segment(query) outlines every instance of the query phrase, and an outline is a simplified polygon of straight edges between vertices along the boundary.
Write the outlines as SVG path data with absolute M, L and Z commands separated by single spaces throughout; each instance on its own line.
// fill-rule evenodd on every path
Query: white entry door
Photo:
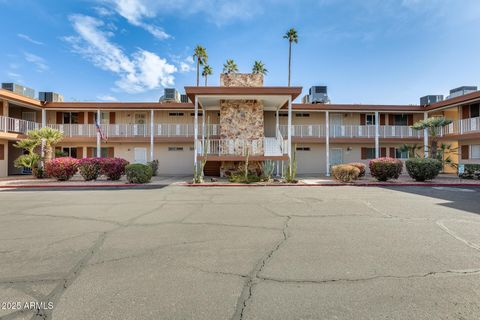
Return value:
M 134 128 L 134 135 L 145 135 L 146 131 L 146 113 L 142 113 L 135 113 L 134 116 L 135 125 Z
M 137 163 L 146 164 L 147 162 L 147 148 L 134 148 L 134 162 Z
M 331 166 L 344 163 L 343 162 L 343 149 L 341 148 L 331 148 L 330 151 L 330 164 Z

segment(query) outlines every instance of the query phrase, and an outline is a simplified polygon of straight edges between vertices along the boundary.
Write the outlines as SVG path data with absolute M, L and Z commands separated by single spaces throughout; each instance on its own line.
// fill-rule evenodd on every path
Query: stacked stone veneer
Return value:
M 253 143 L 247 144 L 248 152 L 249 156 L 263 155 L 264 125 L 264 108 L 261 101 L 253 100 L 222 100 L 220 104 L 220 138 L 229 141 L 234 145 L 234 155 L 245 155 L 246 151 L 244 146 L 243 141 L 249 141 Z M 221 86 L 230 87 L 259 87 L 263 86 L 263 75 L 255 74 L 244 74 L 237 73 L 233 74 L 221 74 L 220 82 Z M 244 168 L 244 162 L 223 161 L 221 165 L 220 170 L 221 176 L 228 176 L 230 173 Z M 261 171 L 262 164 L 260 162 L 250 161 L 249 166 L 250 170 Z

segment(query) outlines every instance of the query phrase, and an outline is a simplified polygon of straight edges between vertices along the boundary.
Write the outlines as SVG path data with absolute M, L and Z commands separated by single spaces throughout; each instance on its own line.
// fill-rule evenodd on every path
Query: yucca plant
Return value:
M 293 153 L 291 162 L 289 161 L 288 160 L 286 173 L 285 180 L 289 183 L 295 183 L 297 182 L 296 178 L 297 172 L 296 151 L 296 148 L 295 146 Z
M 265 160 L 263 166 L 263 172 L 264 176 L 267 180 L 271 180 L 272 177 L 275 169 L 275 162 L 271 160 Z
M 428 129 L 428 134 L 430 138 L 430 145 L 429 149 L 430 153 L 430 158 L 437 159 L 438 140 L 438 136 L 441 129 L 446 126 L 453 122 L 443 117 L 432 117 L 427 119 L 418 121 L 411 127 L 416 130 L 421 130 Z

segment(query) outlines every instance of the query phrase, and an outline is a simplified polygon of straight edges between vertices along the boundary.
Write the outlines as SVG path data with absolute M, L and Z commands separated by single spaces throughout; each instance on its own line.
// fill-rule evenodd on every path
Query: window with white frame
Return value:
M 108 112 L 100 112 L 101 120 L 100 119 L 100 124 L 109 124 L 110 120 L 110 113 Z M 95 112 L 94 115 L 94 119 L 95 123 L 98 123 L 97 118 L 97 112 Z
M 401 149 L 397 148 L 395 148 L 395 158 L 398 159 L 407 159 L 409 158 L 409 154 L 408 150 Z
M 471 149 L 471 159 L 480 159 L 480 144 L 476 145 L 471 145 L 470 151 Z
M 375 125 L 375 115 L 373 114 L 366 114 L 365 119 L 365 124 L 368 125 Z
M 66 156 L 74 158 L 77 158 L 77 148 L 75 147 L 64 147 L 63 146 L 62 151 Z
M 308 113 L 296 113 L 295 116 L 298 117 L 310 117 L 310 114 Z M 288 114 L 287 115 L 288 117 Z
M 296 151 L 309 151 L 311 150 L 310 147 L 300 146 L 298 147 L 296 147 Z
M 169 116 L 174 117 L 184 116 L 184 113 L 182 112 L 171 112 L 170 111 Z
M 168 147 L 168 151 L 182 151 L 184 150 L 183 147 L 177 147 L 173 146 L 175 147 Z

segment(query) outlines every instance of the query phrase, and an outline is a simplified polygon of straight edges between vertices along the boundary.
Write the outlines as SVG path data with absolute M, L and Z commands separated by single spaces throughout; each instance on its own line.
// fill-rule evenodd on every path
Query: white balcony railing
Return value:
M 40 128 L 40 124 L 30 121 L 2 116 L 0 116 L 0 132 L 6 132 L 26 134 L 28 131 Z
M 333 125 L 329 127 L 330 134 L 330 138 L 375 138 L 375 125 Z M 388 126 L 384 125 L 379 127 L 379 136 L 382 138 L 419 138 L 423 136 L 423 132 L 415 130 L 407 126 Z M 292 136 L 295 137 L 318 138 L 322 138 L 326 136 L 326 129 L 324 125 L 292 125 Z M 285 136 L 288 134 L 288 126 L 282 125 L 280 128 L 280 132 Z
M 473 117 L 475 118 L 470 118 L 453 121 L 452 123 L 442 128 L 438 132 L 440 136 L 453 134 L 452 135 L 470 134 L 471 133 L 480 132 L 480 117 Z
M 205 139 L 202 143 L 202 139 L 197 139 L 197 155 L 205 155 L 205 151 L 208 156 L 247 156 L 247 151 L 249 156 L 254 156 L 263 155 L 263 139 L 250 140 L 240 139 Z
M 102 124 L 100 127 L 103 134 L 106 138 L 113 137 L 150 137 L 150 124 Z M 169 124 L 154 124 L 153 136 L 158 137 L 194 137 L 194 128 L 193 124 Z M 96 125 L 92 124 L 49 124 L 48 126 L 59 130 L 64 133 L 64 137 L 95 137 L 97 133 Z M 213 136 L 219 134 L 219 124 L 210 124 L 206 129 L 206 134 Z M 199 136 L 202 132 L 202 127 L 199 125 Z

